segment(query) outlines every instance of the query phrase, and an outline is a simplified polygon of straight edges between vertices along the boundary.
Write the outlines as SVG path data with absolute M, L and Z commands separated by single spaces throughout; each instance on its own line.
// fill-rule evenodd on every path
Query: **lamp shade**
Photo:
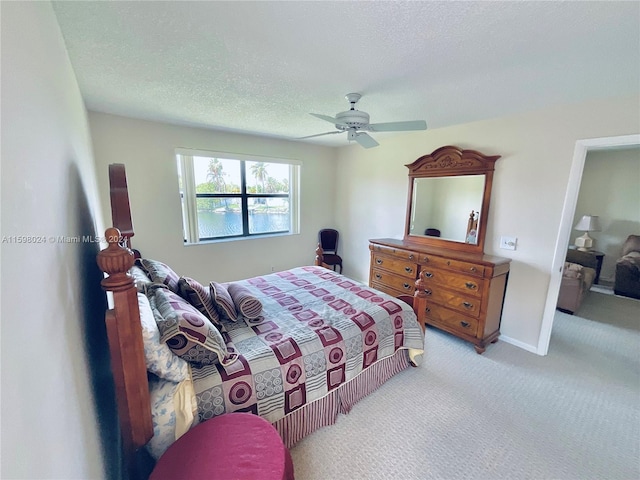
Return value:
M 590 215 L 584 215 L 574 227 L 575 230 L 588 232 L 591 231 L 600 231 L 601 228 L 598 216 Z

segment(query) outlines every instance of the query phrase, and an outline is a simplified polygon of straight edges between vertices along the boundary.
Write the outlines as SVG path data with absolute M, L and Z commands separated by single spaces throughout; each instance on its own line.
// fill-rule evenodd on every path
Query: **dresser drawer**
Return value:
M 428 304 L 434 303 L 440 305 L 463 312 L 466 315 L 478 317 L 480 312 L 481 298 L 477 298 L 469 295 L 464 296 L 452 291 L 445 289 L 438 285 L 432 284 L 428 284 L 424 291 L 428 298 Z
M 397 297 L 401 295 L 410 295 L 407 291 L 403 291 L 391 288 L 389 286 L 382 284 L 374 282 L 371 282 L 370 287 L 374 288 L 375 289 L 388 294 L 392 296 Z
M 442 268 L 481 277 L 485 275 L 485 268 L 483 265 L 477 264 L 435 256 L 428 256 L 425 263 L 425 267 L 438 268 Z
M 478 329 L 478 319 L 466 316 L 452 310 L 430 303 L 428 303 L 425 313 L 425 318 L 427 319 L 427 323 L 450 330 L 463 333 L 467 335 L 476 336 Z
M 374 253 L 372 261 L 374 269 L 383 269 L 414 280 L 417 278 L 417 270 L 418 272 L 417 264 L 384 255 L 376 254 Z
M 374 268 L 370 279 L 372 287 L 377 288 L 381 290 L 386 291 L 384 288 L 377 287 L 373 284 L 381 284 L 386 286 L 401 293 L 412 295 L 415 290 L 415 281 L 412 279 L 385 271 L 379 268 Z
M 421 266 L 420 276 L 425 280 L 427 285 L 435 284 L 458 290 L 465 294 L 481 297 L 483 291 L 484 283 L 482 279 L 468 275 L 450 272 L 442 269 L 432 268 L 428 266 Z
M 393 296 L 397 296 L 401 294 L 401 292 L 391 288 L 387 285 L 373 281 L 371 281 L 369 286 L 375 289 Z
M 373 245 L 372 249 L 374 253 L 381 253 L 388 257 L 392 257 L 399 260 L 403 260 L 413 262 L 417 262 L 421 256 L 416 252 L 378 245 Z

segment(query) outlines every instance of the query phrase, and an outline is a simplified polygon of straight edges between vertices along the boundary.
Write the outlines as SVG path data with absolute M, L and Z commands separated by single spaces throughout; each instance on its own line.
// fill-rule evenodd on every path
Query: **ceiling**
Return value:
M 335 130 L 331 124 L 308 114 L 313 112 L 332 116 L 350 107 L 343 95 L 354 91 L 364 95 L 356 107 L 369 113 L 373 123 L 423 119 L 433 128 L 497 117 L 554 105 L 640 92 L 640 2 L 533 2 L 343 1 L 127 2 L 52 2 L 88 110 L 158 121 L 291 139 Z M 336 146 L 348 144 L 345 133 L 303 140 L 312 143 Z M 378 141 L 396 133 L 374 133 Z

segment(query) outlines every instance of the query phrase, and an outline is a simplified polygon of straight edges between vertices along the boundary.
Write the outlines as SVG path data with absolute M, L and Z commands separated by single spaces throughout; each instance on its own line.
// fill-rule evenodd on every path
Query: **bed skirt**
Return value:
M 349 381 L 341 385 L 322 398 L 317 400 L 298 409 L 273 424 L 287 448 L 290 448 L 303 438 L 316 430 L 325 426 L 333 425 L 340 413 L 347 414 L 357 402 L 374 391 L 396 374 L 410 366 L 408 350 L 399 348 L 394 355 L 382 359 L 371 365 L 357 376 Z

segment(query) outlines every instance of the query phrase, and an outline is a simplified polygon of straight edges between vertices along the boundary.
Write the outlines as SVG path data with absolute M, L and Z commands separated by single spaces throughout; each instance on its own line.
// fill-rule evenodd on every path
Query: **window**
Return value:
M 209 241 L 265 235 L 298 233 L 298 201 L 300 164 L 285 160 L 237 155 L 182 151 L 177 154 L 180 194 L 182 204 L 184 239 L 187 244 Z

